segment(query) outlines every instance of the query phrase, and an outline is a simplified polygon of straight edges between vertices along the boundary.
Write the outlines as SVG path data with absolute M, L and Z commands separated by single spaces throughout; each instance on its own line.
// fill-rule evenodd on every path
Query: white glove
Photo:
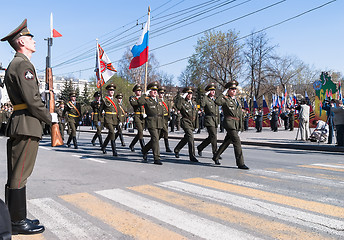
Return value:
M 146 118 L 148 116 L 145 114 L 143 114 L 143 118 Z
M 210 91 L 208 91 L 204 94 L 207 96 L 209 95 Z
M 97 125 L 100 126 L 101 126 L 101 121 L 98 121 Z
M 59 121 L 58 122 L 58 117 L 57 113 L 50 113 L 52 118 L 52 122 L 54 123 L 58 123 Z
M 188 94 L 189 93 L 185 93 L 182 95 L 182 99 L 183 97 L 185 99 Z
M 241 133 L 241 131 L 238 131 L 238 135 L 242 134 Z
M 122 122 L 120 122 L 119 125 L 119 127 L 122 127 Z
M 151 91 L 152 90 L 147 90 L 145 93 L 146 96 L 149 96 Z
M 79 121 L 79 125 L 82 125 L 82 121 Z
M 225 97 L 226 96 L 229 89 L 227 89 L 222 93 Z

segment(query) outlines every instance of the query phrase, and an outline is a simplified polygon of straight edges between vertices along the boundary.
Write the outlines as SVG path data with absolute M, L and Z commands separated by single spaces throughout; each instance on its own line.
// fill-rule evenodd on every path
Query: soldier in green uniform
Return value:
M 65 116 L 63 115 L 64 109 L 64 103 L 61 99 L 61 101 L 59 101 L 59 104 L 55 111 L 56 111 L 56 112 L 58 116 L 59 124 L 58 122 L 59 126 L 59 127 L 62 139 L 64 140 L 65 121 Z
M 73 139 L 73 144 L 75 149 L 78 149 L 78 145 L 76 137 L 76 132 L 81 120 L 82 113 L 81 112 L 81 107 L 80 103 L 76 101 L 76 93 L 77 92 L 73 91 L 69 94 L 71 100 L 67 102 L 64 109 L 63 114 L 65 116 L 67 115 L 68 122 L 68 126 L 70 131 L 69 133 L 69 137 L 67 141 L 67 145 L 68 149 L 71 145 L 70 144 Z
M 197 106 L 196 102 L 192 100 L 193 94 L 193 90 L 190 86 L 183 89 L 183 98 L 179 95 L 176 96 L 175 103 L 176 108 L 180 111 L 182 117 L 181 120 L 181 126 L 185 132 L 184 136 L 177 145 L 174 150 L 176 158 L 179 158 L 179 153 L 182 148 L 188 143 L 189 155 L 190 161 L 194 162 L 198 162 L 195 156 L 195 152 L 194 139 L 193 131 L 197 128 L 199 123 L 198 118 L 198 113 Z
M 44 105 L 41 99 L 36 71 L 30 60 L 33 53 L 36 51 L 33 36 L 27 28 L 27 20 L 25 19 L 18 27 L 0 41 L 8 41 L 16 53 L 14 58 L 9 65 L 6 71 L 4 80 L 10 100 L 14 107 L 14 111 L 8 123 L 6 134 L 9 138 L 7 142 L 7 162 L 8 178 L 6 186 L 5 197 L 10 213 L 12 224 L 12 234 L 32 234 L 41 233 L 45 230 L 44 226 L 40 225 L 38 220 L 33 220 L 27 219 L 26 200 L 26 183 L 33 170 L 42 133 L 41 122 L 51 124 L 58 121 L 55 113 L 50 114 L 48 110 Z
M 121 144 L 124 148 L 125 144 L 122 131 L 123 131 L 123 127 L 126 121 L 126 113 L 122 105 L 123 98 L 123 94 L 121 93 L 120 93 L 116 95 L 116 96 L 118 103 L 119 108 L 118 111 L 118 116 L 119 122 L 116 129 L 117 130 L 115 136 L 115 141 L 119 136 L 121 143 Z
M 108 134 L 102 146 L 102 150 L 105 155 L 106 153 L 106 148 L 110 140 L 113 156 L 117 156 L 118 154 L 117 153 L 115 141 L 115 130 L 118 124 L 118 116 L 119 108 L 117 100 L 114 97 L 114 92 L 116 88 L 116 84 L 110 83 L 112 84 L 107 85 L 106 88 L 108 92 L 107 96 L 102 100 L 101 111 L 105 113 L 104 118 L 105 126 L 108 130 Z
M 98 91 L 94 93 L 94 99 L 91 103 L 92 111 L 93 109 L 92 117 L 93 125 L 96 126 L 96 132 L 91 141 L 92 145 L 95 146 L 95 142 L 97 138 L 98 138 L 100 146 L 103 144 L 101 132 L 103 128 L 104 122 L 104 117 L 102 112 L 101 111 L 101 105 L 102 101 L 101 100 L 101 95 Z
M 244 160 L 241 145 L 241 141 L 238 132 L 241 128 L 243 114 L 242 113 L 242 108 L 240 102 L 235 98 L 237 91 L 238 82 L 234 80 L 229 82 L 225 85 L 226 90 L 215 100 L 216 104 L 222 106 L 223 111 L 224 115 L 224 128 L 226 129 L 227 133 L 225 137 L 224 141 L 212 158 L 216 165 L 220 165 L 219 159 L 221 155 L 228 147 L 231 143 L 233 144 L 236 161 L 238 168 L 243 169 L 250 169 L 244 164 Z
M 202 142 L 197 148 L 199 156 L 202 156 L 202 152 L 204 148 L 205 148 L 210 144 L 211 144 L 213 156 L 216 153 L 217 149 L 217 130 L 219 123 L 219 108 L 215 102 L 215 94 L 216 86 L 214 82 L 210 84 L 205 87 L 206 95 L 201 100 L 200 107 L 204 109 L 205 115 L 205 122 L 204 124 L 207 129 L 208 135 L 208 137 L 202 141 Z
M 143 135 L 144 123 L 144 119 L 145 111 L 144 106 L 138 103 L 138 99 L 140 98 L 142 93 L 142 89 L 141 85 L 138 84 L 133 87 L 133 91 L 135 95 L 136 96 L 130 96 L 129 101 L 134 110 L 133 114 L 134 122 L 134 126 L 137 130 L 137 134 L 136 135 L 129 146 L 132 152 L 133 150 L 134 152 L 134 147 L 138 140 L 139 142 L 142 150 L 145 145 Z
M 161 130 L 160 134 L 160 138 L 163 138 L 164 140 L 166 152 L 172 152 L 172 151 L 169 146 L 168 135 L 168 124 L 170 117 L 170 107 L 169 107 L 167 102 L 164 101 L 164 99 L 166 88 L 163 86 L 161 86 L 158 90 L 159 99 L 160 99 L 163 105 L 163 114 L 164 124 L 162 129 Z
M 162 165 L 160 158 L 160 153 L 159 140 L 160 132 L 163 127 L 164 123 L 163 116 L 163 106 L 162 102 L 157 95 L 157 91 L 159 86 L 159 82 L 153 82 L 147 85 L 148 92 L 144 95 L 139 98 L 138 101 L 139 104 L 144 106 L 147 115 L 146 120 L 146 124 L 151 137 L 151 140 L 144 146 L 142 150 L 144 162 L 147 162 L 147 154 L 150 149 L 152 149 L 154 158 L 154 164 Z

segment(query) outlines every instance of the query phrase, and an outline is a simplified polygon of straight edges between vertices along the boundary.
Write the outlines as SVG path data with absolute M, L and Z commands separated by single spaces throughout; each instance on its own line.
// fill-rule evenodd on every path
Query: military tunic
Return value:
M 104 121 L 105 127 L 109 130 L 108 133 L 107 139 L 111 140 L 115 140 L 115 130 L 119 120 L 118 119 L 118 111 L 119 107 L 117 102 L 118 101 L 107 96 L 102 101 L 101 108 L 101 112 L 104 112 Z
M 137 130 L 137 134 L 134 138 L 130 145 L 133 147 L 136 143 L 139 140 L 143 140 L 143 136 L 144 122 L 143 113 L 144 115 L 145 110 L 143 105 L 138 103 L 138 99 L 140 99 L 136 96 L 131 96 L 129 99 L 129 101 L 134 110 L 133 115 L 134 122 L 134 126 Z
M 168 104 L 161 99 L 162 104 L 163 108 L 163 116 L 164 124 L 162 130 L 161 128 L 160 138 L 168 139 L 168 123 L 170 119 L 170 113 Z
M 138 103 L 139 105 L 143 105 L 147 115 L 146 119 L 145 119 L 147 127 L 151 137 L 151 140 L 143 147 L 142 152 L 146 155 L 150 149 L 152 149 L 155 162 L 160 160 L 159 134 L 160 135 L 161 130 L 164 126 L 163 113 L 163 109 L 164 107 L 161 100 L 157 98 L 155 99 L 144 95 L 138 99 Z
M 93 111 L 92 119 L 94 127 L 95 125 L 96 127 L 96 133 L 97 135 L 101 135 L 101 132 L 103 128 L 104 122 L 104 116 L 102 112 L 101 111 L 101 105 L 102 101 L 101 100 L 99 101 L 95 100 L 91 102 L 91 106 Z
M 201 100 L 200 106 L 204 109 L 205 115 L 205 119 L 204 124 L 207 129 L 208 133 L 208 136 L 197 148 L 200 153 L 205 147 L 207 147 L 210 143 L 212 147 L 212 152 L 214 155 L 217 149 L 217 128 L 219 124 L 219 108 L 216 104 L 215 102 L 215 98 L 211 98 L 208 96 L 204 96 Z
M 124 139 L 123 140 L 123 135 L 122 130 L 123 132 L 123 126 L 125 125 L 126 121 L 126 113 L 121 103 L 118 103 L 118 117 L 119 123 L 116 128 L 117 130 L 115 136 L 115 138 L 116 140 L 119 135 L 121 142 L 122 146 L 125 146 Z
M 194 139 L 193 131 L 197 128 L 199 123 L 198 118 L 198 113 L 197 106 L 196 102 L 192 100 L 188 101 L 179 96 L 177 96 L 175 106 L 180 112 L 181 116 L 181 120 L 180 123 L 185 133 L 184 136 L 177 145 L 174 150 L 175 153 L 179 153 L 182 148 L 188 143 L 189 157 L 191 158 L 195 156 Z
M 39 142 L 42 136 L 42 131 L 41 122 L 51 125 L 51 116 L 48 110 L 42 102 L 39 90 L 39 85 L 35 69 L 29 59 L 23 54 L 17 52 L 8 67 L 6 71 L 4 80 L 10 100 L 14 107 L 14 111 L 9 119 L 6 134 L 9 138 L 7 142 L 7 147 L 8 175 L 7 186 L 12 189 L 18 189 L 22 188 L 26 185 L 27 179 L 32 173 L 37 154 Z
M 233 144 L 236 161 L 237 166 L 244 166 L 244 160 L 241 145 L 241 141 L 238 132 L 241 128 L 243 115 L 242 110 L 241 104 L 236 99 L 229 96 L 224 96 L 222 93 L 215 101 L 217 105 L 222 106 L 224 117 L 223 123 L 227 133 L 224 140 L 222 144 L 214 155 L 213 160 L 218 160 L 221 155 L 228 147 L 231 143 Z
M 80 103 L 76 102 L 74 103 L 71 101 L 70 101 L 65 104 L 64 112 L 63 110 L 63 115 L 67 115 L 68 126 L 70 131 L 70 135 L 73 137 L 76 137 L 77 126 L 78 128 L 79 124 L 80 120 L 81 122 L 81 107 Z
M 54 111 L 57 113 L 59 124 L 58 122 L 59 126 L 59 127 L 62 139 L 64 139 L 65 121 L 66 123 L 64 113 L 64 109 L 63 109 L 59 107 Z

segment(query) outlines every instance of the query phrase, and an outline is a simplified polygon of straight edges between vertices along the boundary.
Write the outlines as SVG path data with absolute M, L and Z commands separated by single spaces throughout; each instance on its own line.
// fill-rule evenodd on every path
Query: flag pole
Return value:
M 96 68 L 96 85 L 97 87 L 98 83 L 100 83 L 101 76 L 100 73 L 100 64 L 99 55 L 98 42 L 98 38 L 96 38 L 96 60 L 97 58 L 96 62 L 97 60 L 96 65 L 97 65 Z M 100 86 L 100 92 L 102 98 L 102 86 Z
M 148 55 L 147 57 L 147 61 L 145 67 L 145 75 L 144 88 L 145 93 L 147 91 L 147 87 L 148 71 Z M 148 18 L 150 18 L 150 5 L 148 8 Z

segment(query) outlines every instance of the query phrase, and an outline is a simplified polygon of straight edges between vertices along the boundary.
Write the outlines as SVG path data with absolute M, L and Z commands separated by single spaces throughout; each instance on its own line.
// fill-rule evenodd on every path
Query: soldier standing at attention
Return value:
M 239 169 L 250 169 L 244 164 L 244 160 L 241 145 L 241 141 L 238 132 L 241 128 L 243 113 L 242 115 L 241 105 L 235 97 L 237 92 L 237 88 L 238 82 L 236 81 L 229 81 L 225 86 L 226 90 L 217 98 L 215 102 L 222 107 L 224 115 L 224 127 L 227 132 L 224 140 L 222 144 L 217 151 L 213 157 L 213 161 L 214 161 L 216 165 L 220 165 L 219 158 L 223 152 L 227 149 L 231 142 L 233 144 L 236 161 L 236 163 Z
M 78 150 L 78 146 L 76 136 L 77 127 L 78 127 L 81 120 L 81 105 L 76 100 L 76 93 L 77 92 L 73 91 L 70 94 L 70 101 L 66 103 L 66 104 L 63 115 L 67 115 L 68 123 L 70 131 L 69 136 L 67 143 L 67 146 L 69 149 L 71 141 L 73 140 L 74 148 Z
M 103 99 L 101 107 L 101 112 L 105 112 L 104 120 L 105 122 L 105 126 L 108 130 L 108 134 L 102 146 L 102 150 L 105 155 L 106 153 L 106 148 L 110 140 L 113 156 L 117 156 L 118 154 L 117 153 L 115 141 L 115 130 L 118 124 L 118 110 L 119 108 L 117 100 L 114 97 L 114 92 L 116 88 L 115 84 L 112 83 L 108 85 L 107 84 L 106 88 L 108 92 L 107 96 Z
M 131 96 L 129 99 L 130 104 L 133 108 L 134 112 L 133 116 L 134 120 L 134 126 L 137 130 L 137 134 L 136 135 L 129 146 L 129 147 L 133 153 L 134 151 L 134 147 L 138 140 L 139 142 L 142 150 L 145 145 L 143 136 L 144 122 L 144 116 L 145 112 L 144 107 L 143 105 L 138 103 L 138 100 L 141 96 L 142 90 L 141 85 L 137 84 L 133 87 L 133 91 L 135 94 L 135 96 Z
M 209 136 L 205 139 L 203 141 L 197 148 L 199 157 L 200 156 L 202 156 L 202 152 L 204 148 L 206 148 L 210 143 L 212 147 L 212 151 L 213 155 L 216 153 L 217 149 L 217 130 L 219 123 L 219 107 L 216 105 L 215 100 L 215 92 L 216 88 L 215 83 L 212 83 L 205 87 L 206 95 L 201 100 L 200 106 L 204 109 L 205 115 L 205 120 L 204 124 L 207 129 L 208 135 Z
M 142 150 L 143 156 L 143 162 L 147 162 L 147 154 L 150 149 L 152 149 L 154 158 L 154 164 L 162 165 L 160 158 L 160 153 L 159 140 L 160 132 L 163 127 L 164 123 L 163 116 L 163 105 L 161 101 L 158 97 L 157 91 L 159 87 L 159 82 L 153 82 L 147 85 L 147 89 L 148 89 L 147 93 L 139 98 L 137 102 L 141 105 L 144 105 L 145 110 L 147 115 L 146 120 L 146 124 L 151 137 L 151 140 L 144 146 Z
M 44 105 L 41 99 L 36 71 L 30 60 L 32 55 L 36 51 L 35 42 L 32 35 L 27 27 L 27 20 L 25 19 L 18 27 L 0 41 L 8 41 L 16 53 L 14 58 L 9 65 L 6 71 L 4 80 L 10 100 L 14 107 L 14 111 L 9 120 L 6 134 L 9 138 L 7 142 L 7 163 L 8 177 L 5 192 L 5 199 L 9 209 L 12 225 L 12 234 L 34 234 L 41 233 L 45 230 L 44 226 L 40 225 L 39 221 L 27 219 L 26 198 L 26 183 L 33 170 L 35 163 L 40 140 L 42 136 L 41 121 L 49 125 L 58 121 L 56 113 L 50 114 L 48 110 Z
M 163 116 L 164 124 L 162 129 L 161 130 L 160 134 L 160 138 L 164 137 L 164 140 L 166 152 L 172 152 L 172 151 L 169 146 L 168 135 L 168 122 L 170 118 L 170 109 L 167 104 L 164 100 L 164 97 L 166 89 L 164 86 L 161 86 L 158 90 L 159 99 L 160 99 L 163 105 Z
M 197 105 L 195 101 L 192 100 L 193 95 L 193 91 L 191 87 L 187 87 L 183 89 L 184 96 L 182 97 L 178 95 L 176 96 L 175 103 L 176 108 L 180 111 L 182 117 L 181 120 L 181 126 L 185 132 L 184 136 L 177 145 L 174 150 L 175 156 L 177 158 L 179 158 L 179 152 L 188 142 L 189 156 L 191 162 L 198 162 L 195 156 L 194 136 L 193 132 L 198 126 L 199 121 L 197 120 L 198 114 Z
M 62 139 L 64 140 L 65 121 L 65 118 L 63 114 L 64 110 L 64 104 L 63 100 L 60 100 L 59 103 L 59 105 L 56 111 L 56 112 L 58 116 L 59 124 L 58 122 L 59 126 L 59 127 Z
M 101 100 L 101 95 L 98 91 L 94 93 L 94 99 L 91 103 L 91 108 L 92 106 L 93 112 L 92 117 L 93 125 L 96 126 L 96 132 L 91 141 L 92 145 L 95 146 L 95 142 L 97 138 L 98 138 L 100 146 L 103 144 L 101 132 L 103 128 L 104 122 L 104 117 L 102 112 L 101 111 L 101 105 L 102 101 Z
M 119 137 L 121 142 L 121 146 L 125 147 L 125 144 L 122 131 L 123 131 L 123 125 L 125 124 L 126 120 L 126 114 L 125 110 L 124 110 L 122 105 L 123 97 L 122 93 L 120 93 L 116 95 L 116 96 L 118 103 L 119 108 L 118 111 L 118 116 L 119 122 L 116 129 L 117 129 L 116 133 L 115 134 L 115 141 L 119 135 Z

